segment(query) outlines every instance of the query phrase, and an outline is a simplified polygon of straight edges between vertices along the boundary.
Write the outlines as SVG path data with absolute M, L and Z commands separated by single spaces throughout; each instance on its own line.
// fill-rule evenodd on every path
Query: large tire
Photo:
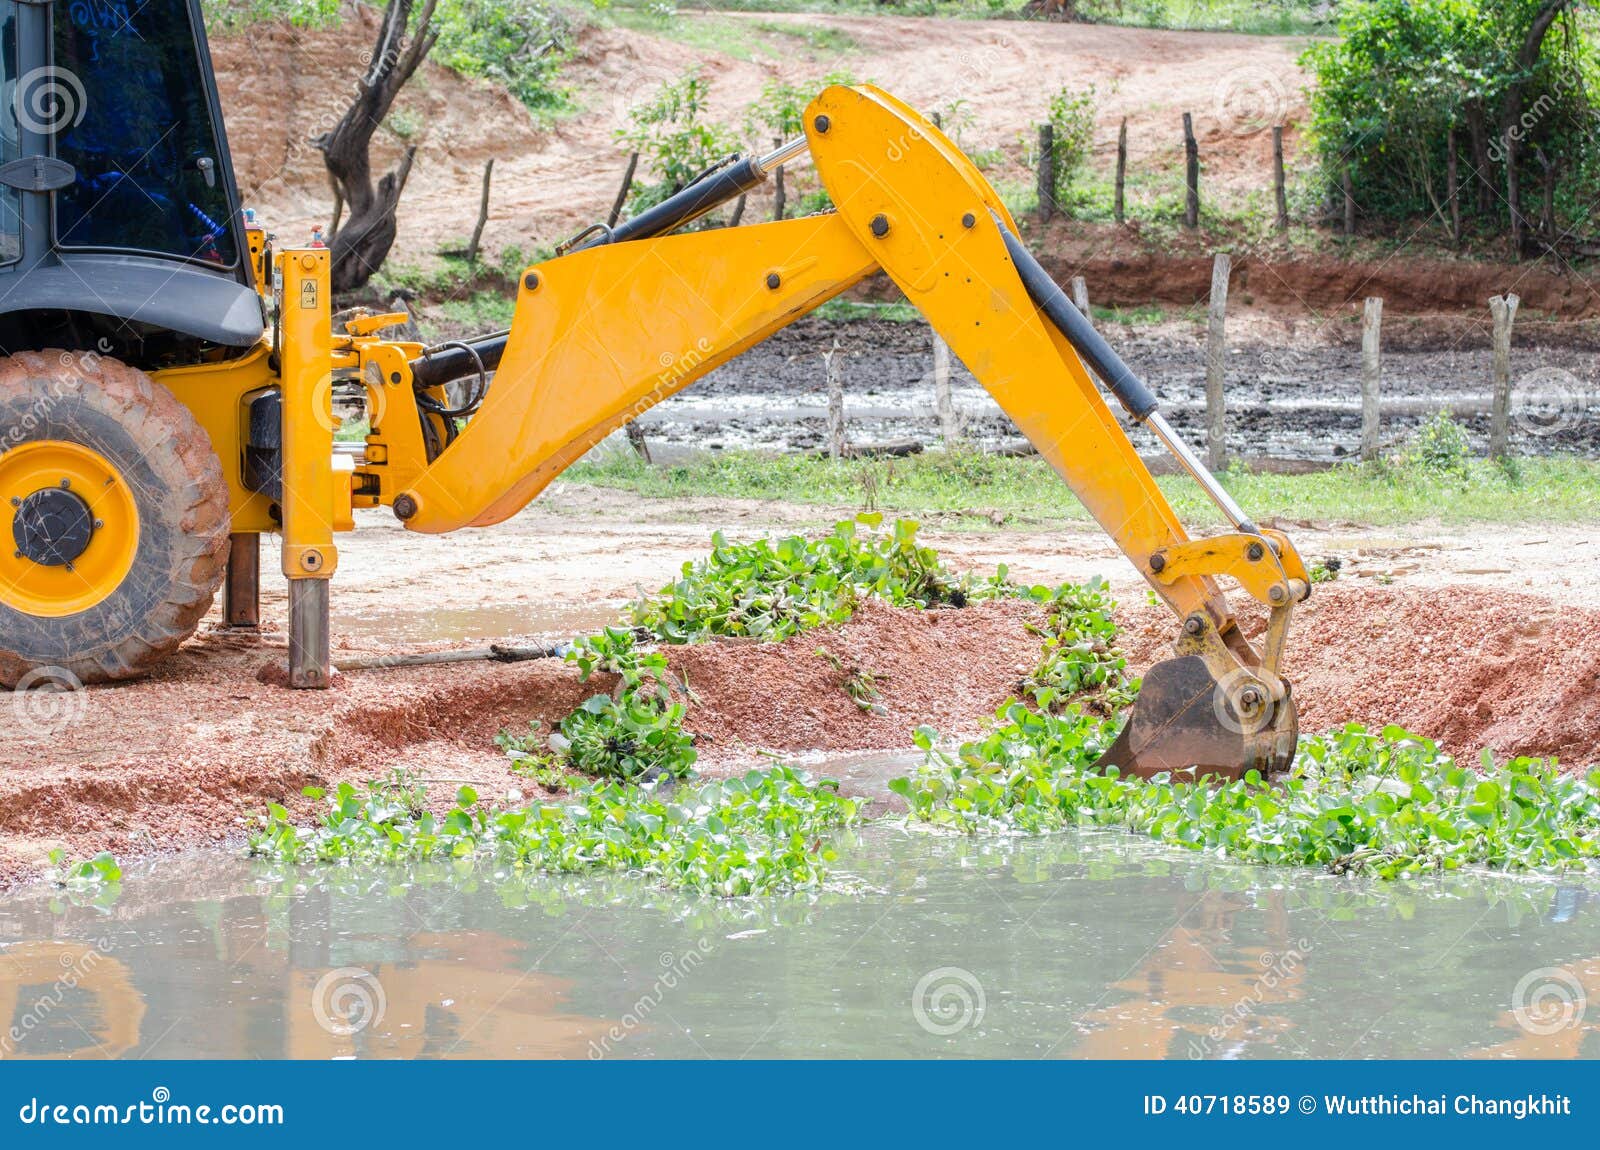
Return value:
M 0 359 L 0 487 L 41 487 L 38 466 L 30 477 L 26 461 L 77 450 L 111 476 L 96 486 L 107 493 L 91 512 L 132 522 L 131 533 L 96 517 L 94 527 L 121 554 L 101 568 L 101 582 L 82 594 L 99 600 L 78 610 L 70 597 L 53 606 L 29 580 L 50 579 L 74 566 L 52 563 L 47 574 L 24 566 L 14 545 L 17 498 L 30 492 L 0 490 L 0 666 L 0 683 L 11 689 L 47 679 L 92 683 L 135 677 L 172 652 L 192 634 L 208 610 L 225 571 L 229 527 L 229 494 L 220 462 L 206 433 L 170 392 L 127 364 L 92 354 L 44 350 Z M 94 567 L 93 536 L 78 559 L 79 569 Z

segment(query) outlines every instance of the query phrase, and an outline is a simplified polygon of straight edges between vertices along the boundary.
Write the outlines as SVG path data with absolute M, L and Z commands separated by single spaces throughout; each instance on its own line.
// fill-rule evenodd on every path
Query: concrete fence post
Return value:
M 1361 355 L 1361 403 L 1362 419 L 1360 445 L 1360 459 L 1364 462 L 1375 462 L 1379 456 L 1380 440 L 1380 385 L 1381 373 L 1380 350 L 1380 332 L 1383 300 L 1379 297 L 1369 297 L 1364 301 Z
M 1231 268 L 1231 256 L 1225 252 L 1217 252 L 1214 258 L 1208 313 L 1206 360 L 1206 438 L 1208 466 L 1213 472 L 1221 472 L 1227 464 L 1224 388 L 1226 351 L 1225 322 L 1228 287 Z

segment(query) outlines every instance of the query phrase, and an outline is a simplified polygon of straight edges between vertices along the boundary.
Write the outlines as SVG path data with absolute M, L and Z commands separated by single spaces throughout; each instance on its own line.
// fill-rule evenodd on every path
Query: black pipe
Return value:
M 673 231 L 760 185 L 767 176 L 757 157 L 748 157 L 712 172 L 684 188 L 667 199 L 611 229 L 609 235 L 603 232 L 577 250 L 613 243 L 656 237 Z
M 1154 393 L 1115 352 L 1020 241 L 996 217 L 1010 257 L 1029 295 L 1135 420 L 1141 421 L 1157 410 L 1159 403 Z
M 602 230 L 594 239 L 574 250 L 653 237 L 671 232 L 763 183 L 767 174 L 756 157 L 748 157 L 706 175 L 674 195 L 607 232 Z M 415 386 L 419 390 L 441 385 L 477 373 L 480 363 L 486 371 L 494 372 L 504 354 L 509 332 L 501 332 L 435 350 L 410 362 Z

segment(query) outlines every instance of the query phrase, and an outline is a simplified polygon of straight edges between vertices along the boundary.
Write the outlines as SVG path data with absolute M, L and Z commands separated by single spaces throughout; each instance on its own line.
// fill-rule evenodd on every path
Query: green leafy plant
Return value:
M 1395 462 L 1399 466 L 1437 474 L 1465 475 L 1472 457 L 1471 443 L 1465 428 L 1445 409 L 1437 412 L 1416 430 Z
M 1052 127 L 1052 149 L 1058 197 L 1064 200 L 1091 155 L 1097 103 L 1095 88 L 1092 84 L 1082 88 L 1063 88 L 1052 97 L 1049 106 L 1048 121 Z
M 616 137 L 623 146 L 640 154 L 654 181 L 636 183 L 629 199 L 635 212 L 661 202 L 734 153 L 738 140 L 730 130 L 707 119 L 708 82 L 696 69 L 662 85 L 653 98 L 630 110 L 630 126 L 617 130 Z
M 1181 847 L 1262 863 L 1321 866 L 1337 873 L 1362 870 L 1384 877 L 1477 865 L 1508 870 L 1573 866 L 1600 854 L 1600 771 L 1584 779 L 1562 774 L 1553 761 L 1519 758 L 1498 765 L 1487 754 L 1479 772 L 1458 765 L 1431 741 L 1392 726 L 1374 734 L 1356 724 L 1304 741 L 1295 766 L 1286 778 L 1267 785 L 1254 771 L 1238 782 L 1175 782 L 1164 775 L 1148 782 L 1090 769 L 1115 730 L 1115 724 L 1070 708 L 1062 716 L 1040 713 L 1014 702 L 1002 708 L 991 733 L 953 753 L 938 749 L 932 731 L 918 732 L 929 761 L 920 771 L 890 784 L 907 801 L 911 818 L 956 830 L 1042 832 L 1077 826 L 1120 826 Z
M 121 882 L 122 870 L 114 856 L 109 852 L 101 852 L 87 859 L 71 861 L 64 850 L 57 848 L 49 853 L 49 860 L 54 871 L 54 882 L 58 887 L 75 892 L 92 892 Z
M 715 533 L 710 556 L 684 566 L 681 578 L 631 607 L 631 622 L 670 643 L 692 642 L 715 636 L 748 636 L 776 642 L 810 627 L 838 624 L 852 616 L 859 597 L 869 595 L 895 606 L 963 606 L 973 598 L 996 594 L 995 587 L 952 573 L 941 564 L 934 550 L 917 543 L 918 523 L 904 519 L 895 521 L 886 533 L 877 533 L 882 515 L 868 512 L 837 524 L 829 535 L 811 541 L 799 536 L 741 544 Z
M 1031 589 L 1030 595 L 1045 606 L 1046 616 L 1043 626 L 1028 626 L 1044 638 L 1041 660 L 1021 683 L 1020 692 L 1041 710 L 1060 711 L 1071 703 L 1104 716 L 1118 713 L 1131 704 L 1139 683 L 1127 675 L 1126 660 L 1116 646 L 1117 629 L 1112 617 L 1115 606 L 1102 579 L 1095 577 L 1083 585 L 1065 584 L 1053 589 L 1039 587 Z
M 840 675 L 839 685 L 861 711 L 880 716 L 888 712 L 877 700 L 882 696 L 878 686 L 883 676 L 870 669 L 857 666 L 847 666 L 842 659 L 825 648 L 819 647 L 814 653 Z
M 417 863 L 436 860 L 479 861 L 510 869 L 567 873 L 598 871 L 632 872 L 665 885 L 732 897 L 820 885 L 834 853 L 820 836 L 860 819 L 859 802 L 839 795 L 837 784 L 783 766 L 671 791 L 628 783 L 601 781 L 579 790 L 571 803 L 502 807 L 483 801 L 471 786 L 458 789 L 453 807 L 441 817 L 411 804 L 412 792 L 397 793 L 392 783 L 373 783 L 362 789 L 344 782 L 330 792 L 308 787 L 306 795 L 325 804 L 312 827 L 300 829 L 280 804 L 270 804 L 249 837 L 250 855 L 290 863 Z

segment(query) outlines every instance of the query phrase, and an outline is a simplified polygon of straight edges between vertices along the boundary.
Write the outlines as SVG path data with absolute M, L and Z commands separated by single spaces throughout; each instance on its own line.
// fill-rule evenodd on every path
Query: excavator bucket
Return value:
M 1096 765 L 1101 769 L 1115 765 L 1123 774 L 1146 778 L 1168 772 L 1176 778 L 1200 778 L 1208 775 L 1237 780 L 1253 769 L 1265 777 L 1283 773 L 1292 765 L 1298 734 L 1296 707 L 1287 681 L 1276 698 L 1259 689 L 1229 690 L 1230 684 L 1215 678 L 1205 659 L 1197 655 L 1183 655 L 1153 665 L 1144 676 L 1137 700 L 1121 732 Z

